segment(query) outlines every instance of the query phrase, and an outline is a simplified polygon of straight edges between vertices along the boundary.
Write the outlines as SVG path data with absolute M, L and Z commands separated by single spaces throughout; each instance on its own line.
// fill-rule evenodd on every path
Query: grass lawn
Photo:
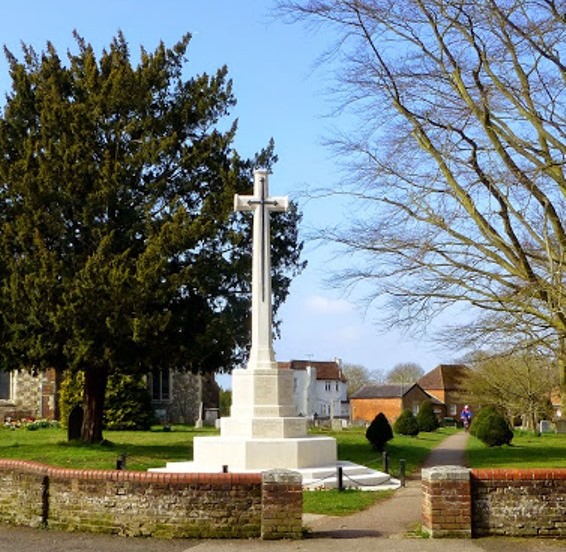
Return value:
M 133 432 L 105 431 L 106 444 L 87 445 L 66 442 L 66 430 L 51 428 L 32 431 L 21 428 L 13 430 L 0 428 L 0 458 L 10 458 L 36 461 L 54 466 L 85 469 L 115 469 L 118 456 L 125 452 L 127 456 L 127 470 L 146 470 L 151 467 L 165 466 L 166 461 L 192 460 L 192 442 L 194 436 L 219 434 L 216 430 L 209 428 L 197 429 L 185 426 L 174 426 L 172 432 L 165 432 L 159 427 L 151 431 Z M 391 496 L 392 492 L 330 491 L 305 492 L 305 512 L 339 515 L 344 515 L 369 507 L 377 501 Z M 389 470 L 395 477 L 399 475 L 399 459 L 406 459 L 407 476 L 419 465 L 431 449 L 453 430 L 442 430 L 436 433 L 424 433 L 415 438 L 397 436 L 388 444 Z M 383 466 L 383 455 L 372 449 L 365 437 L 365 428 L 354 428 L 335 432 L 318 430 L 313 434 L 333 436 L 337 441 L 339 458 L 381 470 Z
M 0 428 L 0 457 L 36 461 L 54 466 L 85 469 L 115 469 L 117 458 L 125 451 L 127 457 L 127 469 L 138 470 L 164 466 L 167 461 L 192 460 L 192 444 L 194 436 L 217 435 L 218 431 L 211 428 L 196 429 L 189 426 L 174 426 L 170 432 L 164 432 L 160 426 L 151 431 L 133 432 L 105 431 L 106 443 L 98 445 L 87 445 L 66 442 L 66 429 L 47 428 L 31 431 L 21 428 L 13 430 Z M 511 446 L 488 448 L 474 438 L 470 438 L 469 461 L 472 467 L 566 467 L 566 435 L 546 434 L 538 438 L 531 434 L 517 433 Z M 372 492 L 360 491 L 310 491 L 304 493 L 304 512 L 332 515 L 346 515 L 366 508 L 392 495 L 391 491 Z M 389 471 L 395 478 L 399 476 L 400 459 L 405 459 L 407 476 L 414 472 L 426 457 L 431 449 L 456 430 L 444 428 L 436 432 L 421 434 L 414 438 L 397 435 L 388 444 Z M 365 428 L 352 428 L 337 432 L 318 430 L 312 434 L 332 436 L 337 440 L 339 458 L 381 470 L 383 466 L 383 455 L 372 449 L 365 437 Z
M 304 501 L 304 512 L 329 515 L 347 515 L 367 508 L 379 501 L 390 497 L 394 491 L 308 491 L 303 493 Z M 387 445 L 387 450 L 389 465 L 389 472 L 395 477 L 399 477 L 400 460 L 406 460 L 406 475 L 413 473 L 425 459 L 430 450 L 456 430 L 443 428 L 433 433 L 423 433 L 413 438 L 400 435 L 396 435 Z M 348 460 L 381 471 L 383 467 L 383 454 L 372 449 L 365 436 L 365 428 L 352 428 L 336 432 L 315 432 L 336 438 L 338 447 L 338 457 L 342 460 Z
M 479 468 L 566 468 L 566 434 L 544 434 L 540 436 L 536 436 L 531 433 L 516 432 L 510 446 L 495 447 L 489 448 L 476 438 L 471 437 L 468 452 L 468 460 L 470 467 Z
M 194 436 L 219 434 L 216 430 L 209 428 L 197 429 L 187 426 L 175 426 L 171 432 L 164 432 L 161 427 L 151 431 L 106 431 L 104 435 L 106 440 L 104 444 L 88 445 L 67 441 L 67 430 L 52 428 L 30 431 L 22 428 L 13 430 L 0 428 L 0 458 L 9 458 L 35 461 L 59 467 L 86 469 L 115 469 L 118 456 L 125 452 L 127 457 L 127 470 L 146 470 L 151 467 L 163 467 L 167 461 L 184 461 L 192 459 L 192 444 Z

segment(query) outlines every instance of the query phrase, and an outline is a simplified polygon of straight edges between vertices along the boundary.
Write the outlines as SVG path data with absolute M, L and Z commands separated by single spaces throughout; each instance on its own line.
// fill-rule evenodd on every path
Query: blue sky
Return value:
M 347 206 L 334 199 L 303 201 L 303 191 L 330 185 L 339 178 L 338 163 L 321 143 L 337 123 L 351 126 L 353 122 L 328 116 L 331 110 L 326 93 L 332 68 L 324 65 L 315 69 L 317 58 L 330 42 L 329 35 L 274 20 L 271 14 L 273 0 L 98 0 L 94 2 L 27 0 L 20 1 L 0 0 L 0 35 L 2 44 L 19 56 L 21 41 L 41 51 L 49 39 L 62 56 L 75 45 L 72 35 L 74 29 L 99 52 L 122 29 L 134 57 L 142 45 L 151 52 L 161 40 L 170 46 L 188 31 L 193 35 L 188 54 L 187 75 L 213 71 L 226 63 L 238 103 L 231 115 L 240 119 L 236 147 L 243 156 L 250 156 L 274 137 L 279 161 L 270 180 L 270 192 L 298 200 L 304 213 L 304 229 L 343 219 Z M 396 332 L 384 332 L 371 322 L 380 314 L 372 309 L 364 313 L 345 295 L 327 284 L 333 262 L 330 248 L 306 244 L 305 255 L 310 267 L 292 283 L 290 296 L 280 313 L 283 322 L 281 339 L 274 344 L 278 360 L 305 359 L 326 360 L 338 357 L 347 362 L 385 371 L 402 362 L 417 362 L 427 371 L 441 362 L 453 362 L 452 353 L 435 351 L 430 343 Z M 4 56 L 0 60 L 0 93 L 3 97 L 10 85 Z

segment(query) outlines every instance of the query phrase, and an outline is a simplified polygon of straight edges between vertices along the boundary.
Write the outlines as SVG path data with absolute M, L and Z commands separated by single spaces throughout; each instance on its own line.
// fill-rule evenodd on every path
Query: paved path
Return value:
M 402 538 L 405 534 L 418 528 L 421 522 L 421 482 L 420 473 L 408 480 L 405 487 L 398 490 L 393 497 L 359 513 L 344 517 L 325 516 L 305 517 L 305 523 L 310 530 L 313 538 L 325 537 L 338 538 L 353 538 L 363 536 L 394 538 Z M 469 435 L 463 431 L 447 437 L 440 445 L 433 449 L 422 467 L 430 467 L 440 465 L 467 465 L 465 451 Z
M 312 533 L 302 541 L 220 540 L 183 540 L 131 539 L 113 536 L 38 530 L 5 526 L 0 525 L 0 552 L 334 552 L 375 552 L 381 550 L 388 552 L 566 552 L 566 544 L 563 540 L 486 538 L 478 539 L 446 539 L 428 540 L 407 538 L 407 532 L 416 527 L 420 522 L 420 476 L 407 480 L 407 486 L 397 491 L 393 497 L 363 512 L 342 518 L 322 516 L 307 519 Z M 466 465 L 465 450 L 468 435 L 462 432 L 449 437 L 433 450 L 423 466 L 428 467 L 436 465 Z

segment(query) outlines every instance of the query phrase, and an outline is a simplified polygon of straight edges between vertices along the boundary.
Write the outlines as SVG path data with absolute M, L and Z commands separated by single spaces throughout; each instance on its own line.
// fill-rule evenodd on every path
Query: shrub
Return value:
M 111 430 L 148 430 L 155 421 L 155 414 L 149 392 L 144 378 L 129 376 L 114 376 L 109 379 L 109 383 L 106 395 L 106 401 L 104 417 L 105 427 Z
M 366 431 L 366 437 L 376 451 L 383 451 L 387 442 L 393 438 L 393 432 L 390 424 L 385 415 L 380 412 L 373 420 Z
M 439 428 L 439 422 L 437 417 L 434 412 L 433 408 L 432 403 L 428 401 L 424 401 L 421 405 L 418 413 L 416 417 L 417 422 L 419 431 L 426 432 L 430 432 L 434 431 Z
M 513 436 L 513 432 L 504 416 L 493 407 L 486 407 L 481 409 L 474 419 L 470 428 L 470 433 L 479 439 L 489 447 L 507 445 L 511 443 Z
M 104 414 L 104 425 L 106 429 L 149 429 L 155 421 L 155 414 L 147 386 L 144 378 L 129 376 L 113 376 L 109 378 L 106 396 Z M 60 408 L 60 417 L 62 425 L 66 427 L 70 412 L 77 405 L 81 406 L 83 402 L 84 373 L 80 372 L 73 373 L 66 372 L 60 388 L 59 404 Z
M 419 431 L 419 427 L 416 419 L 410 409 L 404 410 L 396 421 L 394 425 L 395 432 L 396 432 L 402 435 L 413 436 L 418 435 Z

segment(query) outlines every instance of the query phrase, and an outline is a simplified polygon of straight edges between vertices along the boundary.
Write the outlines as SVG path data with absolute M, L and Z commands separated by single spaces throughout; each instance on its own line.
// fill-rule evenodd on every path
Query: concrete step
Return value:
M 342 487 L 347 489 L 370 490 L 380 490 L 395 489 L 400 486 L 400 482 L 392 477 L 388 474 L 360 465 L 349 462 L 339 462 L 334 466 L 330 466 L 304 469 L 299 471 L 303 477 L 303 489 L 308 490 L 333 489 L 339 487 L 339 467 L 342 471 Z
M 400 482 L 388 474 L 360 465 L 340 460 L 337 464 L 292 470 L 299 472 L 302 477 L 304 490 L 315 490 L 334 489 L 339 487 L 338 469 L 342 469 L 342 487 L 347 489 L 370 490 L 381 490 L 396 489 L 400 487 Z M 153 468 L 148 471 L 154 472 L 185 473 L 218 473 L 219 469 L 215 466 L 207 467 L 190 462 L 168 462 L 165 468 Z M 248 470 L 253 473 L 258 470 Z

